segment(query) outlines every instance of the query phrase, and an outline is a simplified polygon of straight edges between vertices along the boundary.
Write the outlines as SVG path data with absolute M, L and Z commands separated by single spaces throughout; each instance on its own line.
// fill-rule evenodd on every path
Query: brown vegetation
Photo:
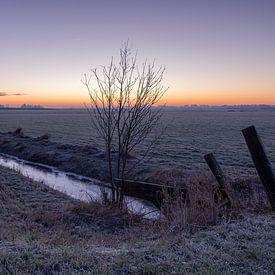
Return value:
M 264 213 L 270 211 L 271 207 L 263 187 L 259 180 L 256 177 L 246 178 L 242 180 L 230 179 L 228 176 L 227 183 L 222 190 L 214 177 L 208 174 L 198 176 L 194 175 L 188 175 L 177 169 L 158 171 L 148 180 L 166 186 L 174 186 L 175 189 L 173 193 L 169 192 L 167 188 L 164 188 L 162 194 L 158 194 L 161 199 L 161 209 L 165 216 L 166 220 L 170 223 L 173 228 L 180 229 L 193 229 L 222 223 L 235 219 L 244 212 Z M 229 202 L 227 198 L 231 198 Z M 227 195 L 223 196 L 225 192 Z
M 8 169 L 0 168 L 0 274 L 138 274 L 176 274 L 187 273 L 191 274 L 252 273 L 263 273 L 270 274 L 274 273 L 274 215 L 258 216 L 245 215 L 242 220 L 233 220 L 224 221 L 218 226 L 205 228 L 203 231 L 199 230 L 193 234 L 166 220 L 151 221 L 143 220 L 139 217 L 130 215 L 124 211 L 100 205 L 96 203 L 87 204 L 78 202 L 39 183 L 34 182 Z

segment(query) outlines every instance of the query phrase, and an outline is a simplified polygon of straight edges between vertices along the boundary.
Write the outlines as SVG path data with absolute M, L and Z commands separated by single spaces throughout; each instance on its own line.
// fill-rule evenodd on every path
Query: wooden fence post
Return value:
M 231 208 L 233 204 L 233 200 L 231 199 L 230 195 L 227 191 L 225 187 L 226 180 L 222 170 L 213 153 L 209 153 L 204 156 L 204 158 L 209 167 L 216 179 L 219 184 L 220 188 L 220 192 L 222 199 L 226 201 L 225 203 L 223 202 L 222 206 L 226 206 L 227 208 Z M 218 197 L 215 194 L 216 199 L 218 203 Z
M 225 185 L 225 178 L 222 170 L 213 153 L 209 153 L 204 156 L 204 158 L 210 169 L 215 177 L 217 181 L 223 189 Z
M 258 135 L 255 126 L 250 126 L 250 127 L 243 129 L 242 132 L 251 155 L 253 161 L 259 176 L 264 186 L 270 202 L 272 209 L 275 210 L 275 178 L 272 169 L 271 165 L 267 157 L 263 146 L 259 136 Z

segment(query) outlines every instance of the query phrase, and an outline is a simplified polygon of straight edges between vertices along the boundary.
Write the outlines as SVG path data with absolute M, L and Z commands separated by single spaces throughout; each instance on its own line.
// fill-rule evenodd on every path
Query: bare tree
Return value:
M 88 108 L 92 123 L 100 137 L 103 139 L 106 149 L 106 154 L 108 162 L 108 171 L 111 184 L 112 194 L 112 201 L 122 203 L 123 199 L 123 188 L 118 188 L 115 184 L 115 178 L 124 179 L 129 155 L 136 147 L 143 142 L 157 125 L 162 114 L 162 110 L 155 107 L 167 89 L 162 85 L 165 68 L 161 67 L 156 68 L 155 64 L 146 61 L 139 67 L 137 63 L 137 54 L 133 54 L 127 42 L 123 44 L 120 50 L 119 62 L 116 65 L 112 58 L 108 66 L 103 66 L 99 73 L 97 69 L 92 69 L 90 76 L 84 75 L 84 80 L 82 81 L 87 88 L 91 99 L 91 106 Z

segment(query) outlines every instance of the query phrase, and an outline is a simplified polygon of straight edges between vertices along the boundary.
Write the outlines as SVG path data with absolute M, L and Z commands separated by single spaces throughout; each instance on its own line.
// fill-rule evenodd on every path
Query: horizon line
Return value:
M 197 107 L 275 107 L 275 104 L 270 104 L 260 103 L 258 104 L 189 104 L 169 105 L 164 104 L 162 105 L 156 105 L 153 107 L 167 107 L 171 108 L 190 107 L 196 108 Z M 77 109 L 84 109 L 87 107 L 86 106 L 91 107 L 91 105 L 87 105 L 85 106 L 85 104 L 81 105 L 51 105 L 31 104 L 12 105 L 6 104 L 0 104 L 0 108 L 4 109 L 7 108 L 20 108 L 24 109 L 30 108 L 28 109 L 43 108 L 50 108 L 55 109 L 53 108 L 58 108 L 62 109 L 62 108 L 66 109 L 70 108 Z M 25 105 L 29 105 L 25 107 L 21 107 Z

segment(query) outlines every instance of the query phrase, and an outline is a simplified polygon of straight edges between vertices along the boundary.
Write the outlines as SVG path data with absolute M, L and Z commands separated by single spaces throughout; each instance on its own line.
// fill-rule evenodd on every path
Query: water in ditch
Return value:
M 3 154 L 0 154 L 0 165 L 17 171 L 23 175 L 28 177 L 37 182 L 40 182 L 52 188 L 68 195 L 73 198 L 83 201 L 97 200 L 101 200 L 101 188 L 104 188 L 105 191 L 109 193 L 110 191 L 107 184 L 99 181 L 95 179 L 71 173 L 67 173 L 60 171 L 54 167 L 35 163 L 23 160 L 16 157 Z M 125 200 L 128 207 L 129 211 L 136 213 L 142 213 L 146 218 L 155 219 L 160 215 L 159 211 L 151 204 L 145 201 L 130 197 L 126 197 Z

